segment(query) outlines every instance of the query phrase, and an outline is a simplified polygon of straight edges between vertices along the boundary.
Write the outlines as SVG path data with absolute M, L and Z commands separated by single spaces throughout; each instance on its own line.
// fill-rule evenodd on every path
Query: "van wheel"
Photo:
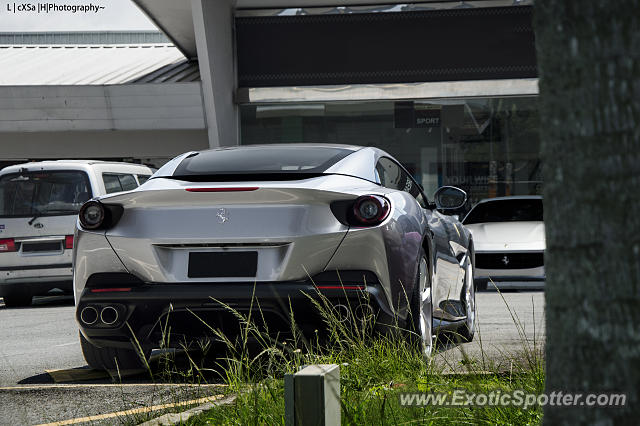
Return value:
M 111 371 L 139 371 L 146 370 L 148 365 L 146 361 L 148 360 L 150 353 L 146 352 L 142 355 L 133 349 L 128 349 L 108 347 L 98 347 L 92 344 L 80 333 L 79 333 L 82 352 L 86 362 L 91 368 L 95 369 Z
M 19 307 L 30 306 L 32 302 L 32 295 L 28 293 L 12 293 L 3 297 L 4 301 L 6 307 Z

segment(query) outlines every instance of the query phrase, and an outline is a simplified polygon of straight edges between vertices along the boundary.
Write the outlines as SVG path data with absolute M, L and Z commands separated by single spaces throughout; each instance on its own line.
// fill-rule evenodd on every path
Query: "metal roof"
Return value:
M 0 85 L 9 86 L 42 85 L 102 85 L 138 82 L 186 81 L 198 80 L 197 63 L 188 62 L 179 50 L 172 44 L 110 44 L 104 45 L 82 44 L 63 44 L 59 45 L 0 45 Z
M 72 44 L 131 44 L 154 43 L 162 43 L 167 44 L 171 42 L 161 31 L 56 31 L 54 32 L 0 32 L 0 45 L 49 45 Z
M 132 81 L 129 83 L 152 83 L 175 82 L 184 82 L 201 81 L 198 60 L 185 60 L 167 65 Z

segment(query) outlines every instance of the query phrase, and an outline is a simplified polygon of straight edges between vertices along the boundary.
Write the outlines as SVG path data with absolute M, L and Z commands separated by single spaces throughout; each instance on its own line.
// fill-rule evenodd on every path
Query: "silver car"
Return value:
M 459 222 L 443 212 L 463 206 L 467 194 L 451 186 L 437 190 L 434 203 L 428 200 L 417 182 L 391 155 L 374 147 L 288 144 L 243 146 L 185 153 L 168 162 L 146 183 L 131 192 L 101 197 L 85 203 L 80 212 L 74 251 L 74 291 L 83 352 L 88 364 L 95 368 L 136 368 L 162 338 L 162 330 L 169 322 L 173 341 L 206 337 L 207 327 L 199 327 L 202 321 L 227 333 L 238 332 L 239 322 L 229 311 L 229 307 L 245 314 L 258 308 L 271 333 L 291 331 L 291 313 L 302 333 L 313 333 L 323 322 L 311 299 L 324 295 L 344 321 L 373 317 L 377 326 L 399 325 L 414 331 L 426 356 L 432 352 L 434 328 L 456 330 L 467 340 L 473 339 L 475 318 L 474 257 L 471 235 Z M 136 353 L 133 341 L 143 349 Z

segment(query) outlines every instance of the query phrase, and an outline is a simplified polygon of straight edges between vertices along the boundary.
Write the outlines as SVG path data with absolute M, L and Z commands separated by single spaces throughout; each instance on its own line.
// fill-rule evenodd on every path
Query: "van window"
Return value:
M 147 181 L 151 176 L 152 175 L 143 175 L 139 174 L 137 175 L 136 175 L 138 179 L 139 184 L 141 185 Z
M 12 173 L 0 176 L 0 217 L 11 217 L 49 216 L 71 214 L 77 214 L 83 203 L 92 197 L 92 194 L 88 177 L 84 171 L 35 171 L 33 172 Z
M 102 173 L 102 175 L 105 188 L 107 194 L 116 192 L 134 190 L 138 185 L 133 175 L 131 174 Z

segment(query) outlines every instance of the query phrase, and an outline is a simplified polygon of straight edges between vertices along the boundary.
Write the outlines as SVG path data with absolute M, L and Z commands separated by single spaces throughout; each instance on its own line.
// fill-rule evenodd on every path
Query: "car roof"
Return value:
M 33 168 L 39 170 L 48 169 L 55 170 L 70 169 L 85 170 L 89 169 L 93 166 L 98 166 L 102 171 L 107 170 L 111 166 L 119 169 L 134 168 L 141 170 L 145 169 L 152 171 L 148 166 L 140 164 L 123 162 L 92 160 L 44 160 L 46 161 L 24 163 L 8 166 L 0 170 L 0 174 L 15 173 L 20 172 L 21 169 L 26 168 L 28 169 Z
M 381 157 L 393 157 L 379 148 L 354 145 L 320 143 L 287 143 L 283 144 L 263 144 L 241 145 L 227 147 L 215 148 L 207 150 L 186 152 L 171 160 L 162 167 L 153 177 L 159 178 L 172 176 L 182 160 L 195 153 L 228 150 L 245 150 L 277 148 L 335 148 L 347 150 L 351 152 L 331 166 L 324 172 L 328 174 L 341 174 L 365 179 L 373 182 L 377 182 L 375 167 L 376 161 Z

